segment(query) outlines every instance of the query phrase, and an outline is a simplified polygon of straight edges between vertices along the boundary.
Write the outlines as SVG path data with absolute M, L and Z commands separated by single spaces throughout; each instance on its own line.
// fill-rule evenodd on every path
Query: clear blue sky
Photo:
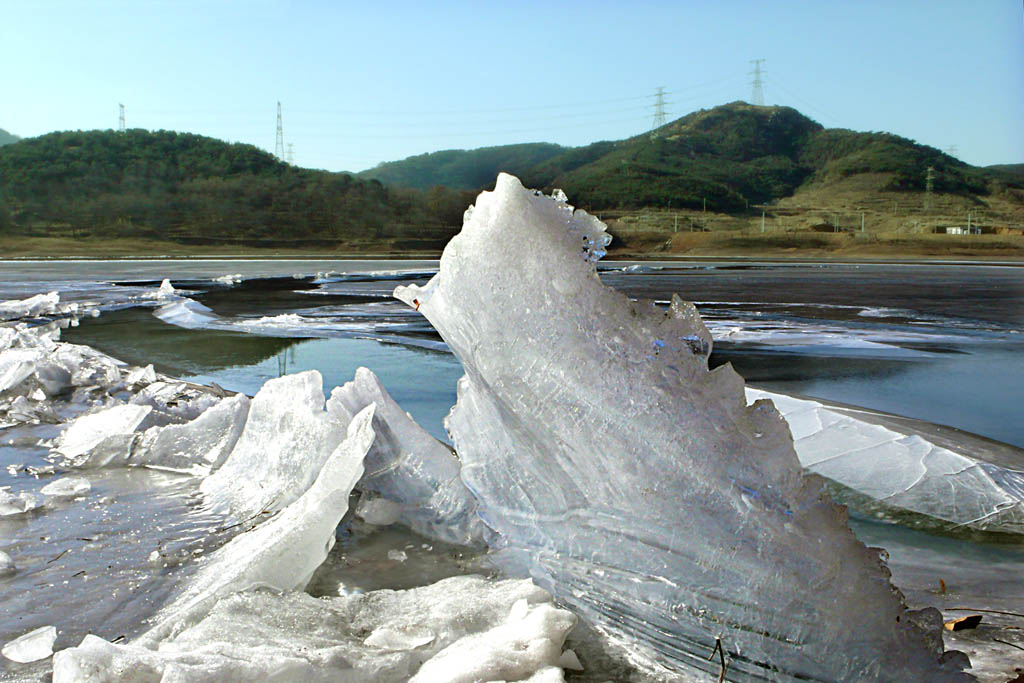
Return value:
M 476 2 L 214 1 L 94 1 L 0 0 L 0 127 L 25 138 L 55 130 L 116 128 L 119 102 L 126 105 L 128 126 L 193 132 L 274 150 L 277 100 L 283 102 L 285 142 L 292 143 L 297 166 L 358 171 L 384 161 L 437 150 L 537 141 L 574 145 L 635 135 L 651 126 L 655 88 L 665 86 L 670 120 L 695 110 L 751 97 L 750 59 L 764 58 L 766 103 L 791 105 L 828 127 L 893 132 L 942 149 L 956 146 L 959 158 L 976 165 L 1024 161 L 1024 13 L 1021 0 L 643 2 Z

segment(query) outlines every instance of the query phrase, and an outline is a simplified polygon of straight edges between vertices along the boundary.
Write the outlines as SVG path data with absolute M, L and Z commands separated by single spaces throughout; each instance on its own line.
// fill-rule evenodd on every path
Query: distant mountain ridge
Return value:
M 492 183 L 500 171 L 513 171 L 531 167 L 565 151 L 565 147 L 550 143 L 526 143 L 467 150 L 447 150 L 418 155 L 399 161 L 382 163 L 374 168 L 358 173 L 359 177 L 377 180 L 388 185 L 425 189 L 439 185 L 463 189 L 478 189 Z
M 1009 169 L 983 169 L 970 166 L 936 149 L 887 133 L 864 133 L 841 129 L 827 129 L 790 107 L 752 105 L 736 102 L 691 113 L 654 131 L 619 141 L 604 141 L 577 148 L 566 148 L 537 162 L 517 153 L 501 158 L 501 151 L 518 152 L 516 145 L 486 148 L 489 166 L 518 175 L 528 187 L 564 189 L 577 205 L 594 209 L 697 208 L 730 212 L 788 197 L 807 185 L 833 181 L 860 174 L 888 174 L 887 191 L 922 191 L 931 166 L 934 191 L 955 194 L 987 194 L 990 181 L 1018 184 L 1018 177 Z M 425 155 L 383 165 L 387 174 L 366 171 L 362 175 L 398 185 L 413 174 L 419 186 L 451 183 L 451 187 L 475 191 L 493 184 L 493 174 L 455 176 L 444 169 L 471 164 L 484 149 Z
M 8 145 L 16 142 L 21 139 L 20 137 L 12 134 L 5 130 L 0 127 L 0 146 Z

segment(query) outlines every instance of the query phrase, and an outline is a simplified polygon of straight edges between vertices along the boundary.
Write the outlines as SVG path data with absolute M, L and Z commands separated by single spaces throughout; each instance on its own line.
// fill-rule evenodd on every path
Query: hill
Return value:
M 468 198 L 458 191 L 437 189 L 429 193 L 388 189 L 376 181 L 359 179 L 347 174 L 308 170 L 290 166 L 254 146 L 230 143 L 197 135 L 161 131 L 129 130 L 122 134 L 111 131 L 61 132 L 23 140 L 0 148 L 0 231 L 28 236 L 162 239 L 196 244 L 244 241 L 249 244 L 310 246 L 412 236 L 433 238 L 431 249 L 456 231 Z
M 17 136 L 10 133 L 4 129 L 0 128 L 0 146 L 8 145 L 18 141 L 20 138 Z
M 930 147 L 888 133 L 864 133 L 824 127 L 791 108 L 757 106 L 736 102 L 689 114 L 654 131 L 620 141 L 605 141 L 578 148 L 563 149 L 531 164 L 519 145 L 466 151 L 447 151 L 383 165 L 374 176 L 384 183 L 412 184 L 423 187 L 439 184 L 468 189 L 482 189 L 492 184 L 496 170 L 507 170 L 520 176 L 527 186 L 549 189 L 560 187 L 582 207 L 599 211 L 650 208 L 697 208 L 728 212 L 745 211 L 750 205 L 770 203 L 796 194 L 800 189 L 863 174 L 886 174 L 885 189 L 900 192 L 924 191 L 929 167 L 933 168 L 933 190 L 939 193 L 988 195 L 991 181 L 1016 182 L 1008 168 L 1000 171 L 975 168 Z M 449 169 L 474 168 L 480 172 L 453 175 Z M 556 152 L 552 145 L 541 151 Z
M 382 163 L 374 168 L 358 173 L 359 177 L 377 180 L 387 185 L 425 189 L 440 185 L 452 188 L 471 190 L 492 186 L 498 173 L 503 171 L 518 175 L 531 167 L 563 152 L 565 148 L 559 145 L 548 143 L 528 143 L 464 150 L 448 150 L 413 156 L 400 161 Z

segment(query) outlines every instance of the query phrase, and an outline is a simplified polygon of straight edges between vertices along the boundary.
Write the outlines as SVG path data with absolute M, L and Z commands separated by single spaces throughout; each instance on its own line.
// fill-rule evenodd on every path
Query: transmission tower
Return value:
M 287 163 L 290 165 L 294 165 L 294 154 L 293 143 L 287 143 Z
M 957 145 L 952 145 L 945 149 L 946 154 L 954 158 L 958 158 L 958 149 Z
M 119 119 L 118 132 L 123 134 L 126 130 L 125 104 L 119 104 Z
M 753 77 L 752 88 L 751 104 L 758 106 L 764 106 L 764 99 L 763 84 L 761 64 L 766 59 L 755 59 L 750 61 L 754 66 L 754 70 L 750 73 Z
M 285 150 L 282 113 L 281 103 L 278 100 L 277 105 L 276 143 L 275 146 L 275 155 L 279 160 L 284 161 L 285 159 Z
M 653 122 L 652 129 L 656 129 L 666 124 L 665 98 L 664 100 L 664 87 L 658 87 L 655 94 Z
M 929 166 L 927 170 L 926 179 L 925 211 L 930 211 L 934 182 L 934 167 Z

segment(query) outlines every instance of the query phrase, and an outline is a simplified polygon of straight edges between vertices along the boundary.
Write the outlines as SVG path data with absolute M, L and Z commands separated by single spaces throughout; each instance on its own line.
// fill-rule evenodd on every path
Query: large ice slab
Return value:
M 142 680 L 224 681 L 231 680 L 345 681 L 349 683 L 396 683 L 409 680 L 426 681 L 525 680 L 539 671 L 561 675 L 557 667 L 565 636 L 576 620 L 569 612 L 553 607 L 550 596 L 527 580 L 492 581 L 475 575 L 449 578 L 432 585 L 401 591 L 384 590 L 350 596 L 318 599 L 302 593 L 281 594 L 265 590 L 247 590 L 219 600 L 207 616 L 184 631 L 162 641 L 157 651 L 138 644 L 116 645 L 88 635 L 79 646 L 56 653 L 54 660 L 54 683 L 120 680 L 131 674 Z
M 967 447 L 971 443 L 963 438 L 956 448 L 904 429 L 897 423 L 884 424 L 886 416 L 868 411 L 831 406 L 819 401 L 788 396 L 747 387 L 747 400 L 770 399 L 786 420 L 792 434 L 797 455 L 804 467 L 855 491 L 884 506 L 911 511 L 956 525 L 989 531 L 1024 534 L 1024 458 L 1018 470 L 979 460 Z
M 54 626 L 43 626 L 27 633 L 5 644 L 0 652 L 9 660 L 21 663 L 28 663 L 47 658 L 53 653 L 52 649 L 57 633 Z
M 627 643 L 642 665 L 681 674 L 718 673 L 719 665 L 707 659 L 718 641 L 729 655 L 731 675 L 780 679 L 957 680 L 963 657 L 942 655 L 939 612 L 909 613 L 878 554 L 856 540 L 817 476 L 804 476 L 784 420 L 767 400 L 746 406 L 742 379 L 728 366 L 707 371 L 711 339 L 694 307 L 676 298 L 667 312 L 646 301 L 634 302 L 599 283 L 593 262 L 602 255 L 608 237 L 601 222 L 555 198 L 525 190 L 515 178 L 502 174 L 494 192 L 481 194 L 457 237 L 446 247 L 438 273 L 427 285 L 396 288 L 396 296 L 426 315 L 467 370 L 447 426 L 463 464 L 461 476 L 480 503 L 479 514 L 504 546 L 497 559 L 524 570 L 610 639 Z

